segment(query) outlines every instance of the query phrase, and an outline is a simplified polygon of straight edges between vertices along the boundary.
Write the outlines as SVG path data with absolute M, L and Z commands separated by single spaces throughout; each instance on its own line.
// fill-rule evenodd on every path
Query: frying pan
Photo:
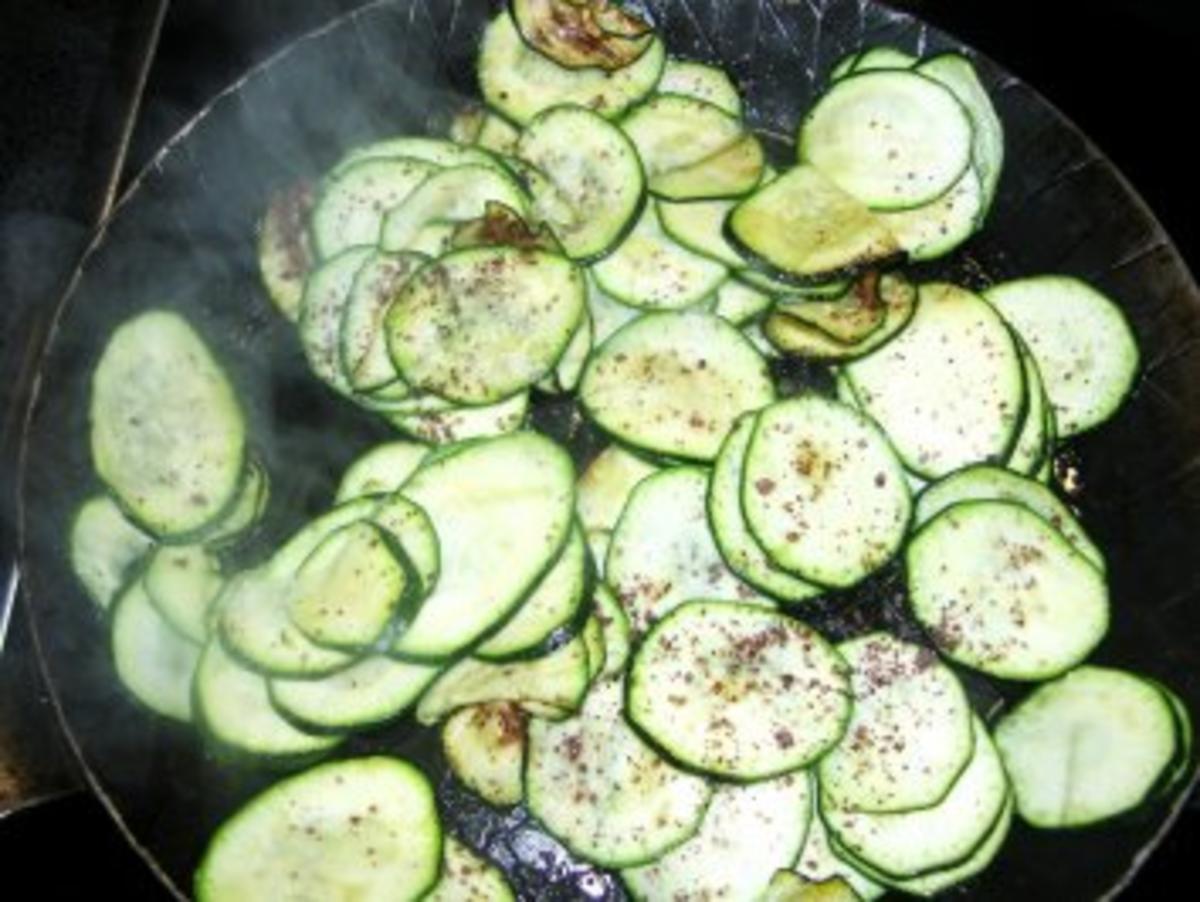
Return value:
M 461 98 L 474 95 L 473 64 L 479 32 L 496 5 L 482 0 L 392 0 L 373 4 L 305 37 L 224 92 L 153 160 L 100 231 L 55 319 L 25 426 L 21 469 L 21 560 L 38 653 L 65 734 L 95 792 L 169 889 L 183 897 L 208 836 L 241 802 L 282 775 L 253 761 L 216 757 L 190 729 L 153 717 L 122 693 L 112 668 L 105 620 L 76 585 L 67 564 L 66 534 L 71 515 L 82 499 L 98 489 L 87 452 L 87 381 L 108 333 L 122 320 L 151 305 L 178 308 L 202 332 L 235 380 L 275 489 L 265 526 L 241 557 L 256 561 L 300 522 L 329 506 L 338 474 L 357 453 L 390 435 L 385 428 L 331 396 L 309 375 L 292 329 L 273 311 L 256 283 L 254 227 L 270 189 L 319 175 L 349 146 L 389 134 L 437 130 Z M 978 65 L 1006 125 L 1009 160 L 989 227 L 966 250 L 917 274 L 975 285 L 1028 273 L 1065 272 L 1082 276 L 1119 300 L 1134 324 L 1144 353 L 1145 370 L 1134 398 L 1113 423 L 1072 443 L 1062 461 L 1082 487 L 1075 500 L 1089 529 L 1109 554 L 1114 605 L 1112 629 L 1095 659 L 1162 678 L 1200 711 L 1200 561 L 1194 553 L 1200 515 L 1200 293 L 1173 245 L 1137 194 L 1076 128 L 1033 90 L 982 58 Z M 654 0 L 648 4 L 674 53 L 718 61 L 735 75 L 750 102 L 750 121 L 766 134 L 788 136 L 837 57 L 860 44 L 886 42 L 920 54 L 962 48 L 952 38 L 866 0 Z M 1183 804 L 1181 799 L 1098 829 L 1040 834 L 1017 825 L 999 861 L 967 889 L 973 899 L 1092 899 L 1117 893 L 1130 879 Z M 620 898 L 615 880 L 573 860 L 522 812 L 498 813 L 480 804 L 450 781 L 431 734 L 403 721 L 349 742 L 338 756 L 380 752 L 409 756 L 435 779 L 448 826 L 502 865 L 525 898 Z M 899 574 L 893 569 L 854 591 L 805 609 L 807 618 L 837 638 L 880 626 L 917 636 L 904 610 Z M 536 424 L 569 444 L 582 465 L 601 443 L 566 403 L 540 401 Z M 992 712 L 1020 697 L 1024 689 L 963 675 L 978 705 Z M 821 379 L 821 374 L 796 365 L 779 373 L 793 385 Z

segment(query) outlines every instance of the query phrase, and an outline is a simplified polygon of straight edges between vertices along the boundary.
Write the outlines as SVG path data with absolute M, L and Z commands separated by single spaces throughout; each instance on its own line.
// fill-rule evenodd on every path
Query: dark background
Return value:
M 0 0 L 0 454 L 5 493 L 19 400 L 37 343 L 42 314 L 56 299 L 93 226 L 113 194 L 213 93 L 296 36 L 362 0 L 175 0 L 167 6 L 157 0 Z M 1200 179 L 1196 174 L 1197 145 L 1191 134 L 1195 56 L 1200 31 L 1173 0 L 1040 0 L 911 0 L 895 3 L 970 43 L 1040 90 L 1080 125 L 1141 191 L 1193 266 L 1200 262 Z M 88 892 L 128 900 L 156 900 L 164 895 L 91 797 L 69 792 L 73 779 L 47 726 L 53 716 L 43 702 L 30 706 L 19 700 L 36 692 L 24 621 L 18 609 L 5 647 L 0 631 L 0 753 L 6 744 L 22 751 L 29 780 L 58 798 L 0 819 L 0 896 L 13 899 L 72 897 Z M 1190 810 L 1123 899 L 1175 898 L 1175 882 L 1189 886 L 1190 850 L 1200 848 L 1200 810 Z M 0 565 L 7 566 L 10 540 L 6 498 L 0 514 Z M 0 811 L 5 808 L 3 758 L 0 754 Z M 156 54 L 147 59 L 163 11 Z

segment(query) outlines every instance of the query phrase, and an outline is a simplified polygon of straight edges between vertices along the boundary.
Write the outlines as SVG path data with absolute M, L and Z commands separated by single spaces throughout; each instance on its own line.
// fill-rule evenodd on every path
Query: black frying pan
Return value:
M 273 312 L 256 284 L 253 228 L 269 189 L 323 172 L 346 147 L 378 136 L 438 128 L 458 98 L 474 94 L 472 68 L 478 33 L 495 4 L 481 0 L 399 0 L 372 6 L 304 39 L 225 93 L 163 152 L 134 186 L 88 254 L 51 336 L 25 435 L 21 498 L 24 583 L 43 667 L 70 742 L 96 792 L 168 885 L 183 895 L 208 836 L 246 797 L 280 776 L 253 763 L 214 759 L 190 730 L 148 715 L 122 693 L 112 671 L 105 624 L 75 584 L 66 562 L 67 523 L 79 500 L 97 489 L 87 452 L 87 380 L 106 335 L 122 320 L 147 306 L 176 306 L 204 333 L 238 384 L 276 488 L 266 527 L 244 557 L 256 559 L 305 518 L 328 506 L 339 472 L 358 452 L 388 435 L 381 426 L 332 397 L 308 374 L 291 328 Z M 1080 469 L 1085 487 L 1078 499 L 1086 525 L 1109 554 L 1115 602 L 1113 629 L 1096 658 L 1162 678 L 1200 712 L 1200 561 L 1194 553 L 1200 520 L 1200 293 L 1166 235 L 1133 190 L 1075 128 L 1026 85 L 979 61 L 1008 131 L 1009 163 L 989 228 L 962 253 L 925 273 L 968 283 L 1057 270 L 1088 278 L 1121 301 L 1138 331 L 1147 368 L 1137 395 L 1114 423 L 1074 444 L 1065 456 Z M 756 127 L 788 135 L 834 60 L 861 43 L 888 42 L 920 53 L 959 47 L 951 38 L 863 0 L 656 0 L 651 4 L 674 52 L 719 61 L 741 80 Z M 1040 835 L 1018 826 L 997 864 L 966 890 L 975 899 L 1093 899 L 1119 890 L 1169 823 L 1174 812 L 1163 806 L 1100 829 Z M 439 783 L 447 823 L 502 864 L 528 899 L 619 896 L 615 882 L 571 861 L 520 812 L 504 817 L 473 801 L 448 780 L 430 735 L 404 722 L 353 741 L 339 755 L 384 751 L 413 757 Z M 840 638 L 881 624 L 911 634 L 894 571 L 811 612 L 818 625 Z M 536 422 L 572 445 L 582 463 L 598 442 L 562 405 L 543 403 Z M 1021 689 L 967 677 L 978 702 L 987 708 L 1019 697 Z M 798 368 L 782 373 L 795 383 L 820 379 L 820 374 Z

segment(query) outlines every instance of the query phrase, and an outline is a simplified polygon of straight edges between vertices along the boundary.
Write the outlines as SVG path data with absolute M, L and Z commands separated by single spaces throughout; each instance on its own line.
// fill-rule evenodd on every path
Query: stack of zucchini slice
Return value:
M 273 197 L 259 233 L 262 279 L 320 381 L 407 435 L 367 451 L 346 471 L 331 507 L 254 565 L 231 573 L 222 553 L 261 517 L 269 490 L 232 385 L 192 327 L 172 312 L 143 313 L 114 333 L 94 376 L 92 455 L 105 492 L 82 505 L 72 528 L 71 561 L 88 594 L 111 611 L 115 669 L 132 694 L 155 712 L 197 725 L 217 750 L 276 763 L 306 762 L 403 715 L 436 730 L 456 780 L 496 808 L 522 805 L 576 857 L 615 871 L 635 899 L 844 900 L 939 893 L 983 871 L 1000 852 L 1015 815 L 1044 829 L 1097 823 L 1170 796 L 1193 772 L 1191 715 L 1178 695 L 1151 679 L 1085 663 L 1107 633 L 1111 604 L 1105 555 L 1053 485 L 1057 444 L 1112 418 L 1132 389 L 1140 363 L 1136 339 L 1118 306 L 1089 285 L 1064 275 L 1028 278 L 976 290 L 905 274 L 901 265 L 947 255 L 982 227 L 998 190 L 1004 155 L 1003 128 L 969 59 L 952 53 L 920 60 L 891 47 L 868 48 L 843 58 L 799 128 L 793 165 L 773 169 L 732 79 L 716 66 L 674 58 L 646 20 L 609 0 L 515 0 L 485 28 L 477 67 L 483 103 L 460 111 L 447 138 L 393 137 L 349 150 L 317 183 L 293 186 Z M 512 899 L 503 874 L 442 828 L 427 778 L 400 760 L 369 758 L 324 765 L 269 789 L 218 832 L 196 877 L 199 898 L 224 902 L 292 886 L 297 897 Z M 907 593 L 911 631 L 823 636 L 813 624 L 856 587 L 890 572 Z M 525 426 L 532 398 L 576 393 L 581 414 L 613 441 L 579 476 L 565 448 Z M 1013 684 L 1043 684 L 997 719 L 975 711 L 959 677 L 963 668 Z M 798 391 L 775 363 L 823 375 Z

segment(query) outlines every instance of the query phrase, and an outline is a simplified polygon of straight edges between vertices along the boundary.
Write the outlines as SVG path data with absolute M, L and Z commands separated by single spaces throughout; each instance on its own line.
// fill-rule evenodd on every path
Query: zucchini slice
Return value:
M 438 882 L 442 865 L 443 839 L 433 789 L 425 776 L 414 766 L 398 759 L 375 757 L 329 763 L 281 781 L 248 802 L 213 836 L 195 877 L 195 895 L 200 902 L 288 897 L 330 899 L 419 899 Z
M 410 136 L 397 136 L 358 146 L 347 152 L 331 171 L 330 177 L 335 179 L 351 167 L 367 160 L 386 158 L 401 158 L 427 162 L 438 168 L 453 168 L 463 166 L 484 166 L 503 171 L 503 165 L 491 154 L 481 149 L 465 146 L 437 138 Z
M 604 867 L 626 868 L 654 861 L 692 837 L 699 828 L 712 794 L 707 781 L 679 770 L 663 759 L 628 725 L 622 713 L 623 685 L 619 680 L 595 684 L 577 717 L 557 723 L 534 719 L 530 724 L 525 780 L 528 809 L 551 834 L 581 858 Z
M 970 291 L 943 283 L 921 285 L 916 313 L 902 333 L 877 352 L 848 364 L 846 371 L 864 410 L 882 425 L 908 469 L 923 477 L 936 478 L 973 463 L 1006 461 L 1022 424 L 1025 392 L 1024 372 L 1020 352 L 1004 322 L 984 300 Z
M 578 107 L 557 107 L 538 115 L 523 132 L 516 153 L 545 177 L 532 184 L 534 219 L 548 223 L 570 257 L 577 260 L 589 260 L 604 256 L 619 243 L 636 220 L 644 200 L 645 178 L 637 151 L 625 134 L 597 113 Z
M 172 627 L 153 605 L 142 581 L 136 579 L 115 600 L 111 630 L 111 647 L 117 675 L 120 681 L 138 701 L 158 714 L 184 722 L 190 721 L 192 713 L 192 681 L 200 655 L 200 647 Z
M 1086 665 L 1038 688 L 997 724 L 996 739 L 1013 785 L 1018 813 L 1026 822 L 1041 828 L 1075 828 L 1107 820 L 1141 805 L 1172 761 L 1176 748 L 1176 733 L 1170 704 L 1156 686 L 1129 672 Z
M 494 702 L 461 709 L 447 719 L 441 728 L 441 744 L 444 756 L 456 778 L 491 805 L 509 808 L 520 803 L 524 795 L 523 780 L 528 715 L 515 702 Z
M 372 247 L 354 247 L 327 259 L 314 269 L 308 280 L 302 305 L 298 327 L 301 344 L 310 367 L 315 375 L 340 394 L 353 398 L 353 388 L 347 378 L 342 362 L 341 337 L 343 320 L 358 273 L 374 254 Z
M 847 881 L 837 877 L 822 881 L 808 881 L 791 870 L 781 869 L 774 874 L 766 891 L 758 898 L 758 902 L 861 902 L 862 898 Z
M 620 330 L 593 354 L 581 382 L 580 401 L 591 418 L 605 431 L 645 451 L 698 460 L 713 461 L 738 416 L 773 402 L 776 393 L 765 360 L 735 327 L 712 314 L 660 313 L 645 315 Z
M 208 639 L 210 608 L 225 584 L 219 560 L 203 546 L 161 546 L 151 555 L 143 578 L 145 590 L 151 601 L 171 626 L 182 635 L 196 643 L 203 644 Z
M 641 310 L 616 300 L 601 288 L 595 276 L 593 268 L 589 268 L 587 282 L 588 286 L 587 299 L 588 312 L 593 323 L 593 347 L 597 348 L 623 327 L 643 314 Z
M 509 248 L 479 248 L 453 252 L 422 269 L 401 289 L 386 317 L 387 339 L 392 358 L 406 383 L 462 404 L 494 404 L 530 387 L 554 367 L 565 351 L 583 315 L 586 303 L 584 276 L 564 257 L 544 252 Z
M 488 660 L 501 660 L 525 653 L 542 645 L 553 633 L 571 622 L 583 604 L 589 583 L 587 548 L 582 529 L 576 524 L 555 563 L 502 627 L 473 651 L 476 656 Z
M 1021 341 L 1017 342 L 1021 353 L 1026 387 L 1026 405 L 1023 425 L 1006 463 L 1006 468 L 1022 475 L 1035 475 L 1052 453 L 1054 440 L 1053 425 L 1050 421 L 1050 405 L 1036 361 Z
M 154 548 L 154 540 L 127 519 L 117 504 L 107 494 L 89 498 L 78 510 L 72 523 L 69 543 L 72 568 L 89 596 L 102 608 L 108 608 L 118 593 L 128 582 L 133 568 Z
M 985 212 L 986 200 L 981 178 L 974 167 L 970 167 L 945 194 L 925 205 L 907 210 L 878 213 L 879 218 L 911 260 L 916 262 L 931 260 L 946 255 L 974 235 Z
M 887 307 L 881 297 L 878 273 L 869 273 L 854 282 L 849 290 L 841 297 L 830 300 L 804 300 L 779 302 L 777 311 L 819 331 L 834 341 L 846 345 L 860 345 L 868 340 L 872 334 L 883 326 L 887 316 Z
M 742 116 L 743 104 L 737 89 L 728 73 L 719 67 L 689 60 L 669 58 L 666 62 L 662 77 L 657 88 L 658 93 L 684 96 L 707 102 L 738 118 Z
M 335 499 L 335 504 L 340 504 L 362 497 L 385 495 L 398 491 L 418 469 L 430 452 L 429 446 L 406 441 L 397 441 L 378 446 L 356 459 L 343 475 Z
M 636 487 L 613 533 L 605 566 L 606 581 L 628 616 L 634 635 L 639 637 L 657 621 L 688 600 L 699 598 L 728 598 L 741 601 L 758 600 L 769 608 L 774 603 L 759 597 L 727 567 L 714 540 L 706 509 L 708 478 L 705 470 L 692 467 L 676 467 L 647 478 Z
M 260 276 L 270 298 L 281 313 L 288 319 L 294 321 L 298 318 L 305 282 L 314 262 L 314 255 L 308 225 L 316 195 L 310 184 L 302 181 L 272 193 L 259 228 L 258 259 Z
M 657 201 L 659 219 L 663 229 L 670 238 L 688 250 L 735 269 L 743 268 L 747 263 L 741 253 L 730 244 L 725 235 L 725 222 L 737 203 L 733 200 L 718 199 L 686 202 Z
M 327 259 L 353 247 L 374 246 L 379 243 L 383 223 L 388 213 L 401 205 L 432 176 L 439 172 L 439 166 L 420 160 L 392 157 L 377 157 L 363 160 L 338 171 L 324 186 L 313 210 L 311 231 L 316 252 L 320 258 Z
M 595 589 L 594 600 L 595 609 L 594 616 L 602 631 L 605 654 L 603 667 L 599 677 L 614 677 L 623 673 L 631 655 L 633 639 L 630 621 L 620 603 L 606 586 L 600 585 Z
M 654 90 L 663 71 L 666 55 L 662 41 L 655 36 L 646 52 L 632 65 L 610 72 L 599 69 L 569 70 L 555 63 L 527 45 L 509 14 L 505 10 L 495 17 L 484 33 L 478 56 L 478 72 L 481 91 L 487 105 L 519 125 L 526 125 L 541 112 L 555 106 L 573 104 L 594 110 L 607 118 L 615 119 Z
M 633 64 L 648 50 L 653 38 L 652 27 L 620 4 L 610 4 L 608 0 L 511 0 L 510 7 L 512 18 L 522 37 L 531 48 L 564 68 L 572 70 L 596 68 L 610 72 L 621 70 Z M 614 17 L 620 17 L 619 31 L 610 31 L 616 24 Z
M 734 279 L 730 279 L 718 289 L 713 311 L 718 316 L 736 326 L 744 326 L 757 319 L 771 307 L 773 299 L 758 289 Z
M 389 422 L 398 430 L 416 440 L 435 445 L 448 445 L 474 439 L 504 436 L 520 430 L 528 417 L 530 406 L 530 393 L 525 391 L 495 404 L 482 406 L 450 406 L 435 410 L 401 411 L 385 414 Z
M 1068 438 L 1098 426 L 1114 415 L 1131 391 L 1140 368 L 1140 354 L 1136 338 L 1124 313 L 1114 302 L 1083 281 L 1067 276 L 1041 276 L 1010 282 L 993 287 L 984 296 L 1019 334 L 1035 359 L 1055 413 L 1059 435 Z
M 573 520 L 575 473 L 568 454 L 554 442 L 535 433 L 521 434 L 479 442 L 424 465 L 408 484 L 403 493 L 429 515 L 440 543 L 441 569 L 436 585 L 393 649 L 404 657 L 445 659 L 470 646 L 507 617 L 555 559 L 569 536 Z
M 710 258 L 692 252 L 676 243 L 664 232 L 657 213 L 657 205 L 651 203 L 646 205 L 633 229 L 613 253 L 593 266 L 592 273 L 599 287 L 622 303 L 637 308 L 652 310 L 675 310 L 691 306 L 711 295 L 728 278 L 728 269 Z
M 813 813 L 803 849 L 795 864 L 795 873 L 811 884 L 821 884 L 838 881 L 847 886 L 863 902 L 872 902 L 884 894 L 884 887 L 869 877 L 856 867 L 833 852 L 825 826 L 819 812 L 819 793 L 814 789 L 812 796 Z M 806 897 L 802 896 L 794 900 L 787 896 L 775 902 L 807 902 Z M 819 896 L 811 902 L 842 902 L 836 897 L 827 900 Z
M 444 838 L 442 871 L 439 881 L 429 893 L 422 897 L 422 902 L 515 902 L 516 898 L 503 873 L 499 868 L 478 855 L 451 835 L 446 834 Z
M 911 513 L 911 500 L 900 462 L 884 435 L 867 417 L 835 401 L 807 394 L 769 407 L 760 414 L 744 460 L 740 498 L 749 529 L 776 566 L 822 585 L 842 587 L 852 586 L 887 563 L 903 543 Z
M 697 834 L 650 865 L 622 870 L 621 877 L 635 899 L 652 900 L 700 899 L 761 900 L 776 870 L 793 864 L 803 845 L 811 814 L 810 782 L 806 774 L 790 774 L 750 785 L 722 785 L 716 788 Z
M 708 512 L 714 538 L 729 567 L 749 584 L 772 596 L 791 602 L 803 601 L 820 594 L 824 589 L 803 580 L 776 566 L 759 543 L 747 524 L 742 503 L 742 491 L 745 457 L 757 424 L 757 415 L 749 414 L 741 419 L 727 438 L 711 474 L 708 495 Z
M 1009 796 L 1008 783 L 999 754 L 985 726 L 977 716 L 972 718 L 974 742 L 971 759 L 943 799 L 930 807 L 894 813 L 868 813 L 837 808 L 822 796 L 821 816 L 839 846 L 851 852 L 856 859 L 871 865 L 874 870 L 896 877 L 910 877 L 953 866 L 967 859 L 986 837 L 1002 815 Z
M 966 110 L 951 91 L 937 81 L 907 70 L 876 70 L 853 74 L 834 83 L 813 107 L 802 124 L 797 141 L 800 160 L 813 165 L 837 185 L 869 207 L 882 210 L 909 209 L 925 205 L 947 192 L 962 176 L 972 162 L 973 126 Z
M 1061 534 L 1075 550 L 1102 572 L 1106 569 L 1104 554 L 1089 537 L 1068 506 L 1057 497 L 1051 489 L 1031 478 L 1026 478 L 997 467 L 978 465 L 961 470 L 929 486 L 919 496 L 914 515 L 914 528 L 919 528 L 946 509 L 963 502 L 989 500 L 1010 501 L 1025 507 L 1040 517 Z
M 974 742 L 971 710 L 966 694 L 954 673 L 930 649 L 905 642 L 885 633 L 873 633 L 841 644 L 838 649 L 851 668 L 854 709 L 842 742 L 820 761 L 817 772 L 824 806 L 849 811 L 881 813 L 900 812 L 936 805 L 943 800 L 972 758 Z
M 577 485 L 577 508 L 584 527 L 589 530 L 614 528 L 632 492 L 643 479 L 660 471 L 658 466 L 618 445 L 612 445 L 600 453 L 585 470 Z
M 206 547 L 219 549 L 235 544 L 244 539 L 249 531 L 260 522 L 270 501 L 271 491 L 270 477 L 264 465 L 256 454 L 250 453 L 247 458 L 237 498 L 212 526 L 204 530 L 200 538 Z
M 750 193 L 761 183 L 766 163 L 765 152 L 759 139 L 754 134 L 745 134 L 729 147 L 688 166 L 662 173 L 651 181 L 651 189 L 657 197 L 678 201 L 697 201 L 741 197 Z
M 891 46 L 881 45 L 868 48 L 859 54 L 854 60 L 850 69 L 851 73 L 881 70 L 902 70 L 911 68 L 917 65 L 918 59 L 912 55 Z
M 839 743 L 851 715 L 851 686 L 848 664 L 817 632 L 798 620 L 761 607 L 721 601 L 694 601 L 675 609 L 652 628 L 634 655 L 628 682 L 626 715 L 652 742 L 689 768 L 737 781 L 762 780 L 803 768 Z M 794 817 L 807 817 L 807 808 L 798 805 Z M 797 853 L 804 837 L 802 831 L 792 856 Z
M 268 679 L 244 667 L 225 650 L 220 640 L 214 637 L 205 647 L 197 666 L 193 691 L 195 713 L 206 734 L 222 748 L 267 759 L 298 759 L 326 752 L 342 741 L 342 735 L 307 732 L 293 725 L 271 704 Z
M 727 237 L 753 261 L 798 286 L 834 281 L 867 265 L 889 262 L 903 256 L 900 246 L 881 218 L 814 166 L 800 164 L 753 193 L 734 209 L 727 220 Z
M 330 676 L 313 679 L 272 678 L 269 683 L 270 699 L 275 708 L 298 725 L 316 732 L 359 730 L 387 722 L 403 714 L 414 704 L 439 673 L 438 667 L 403 662 L 381 655 L 371 655 Z
M 240 484 L 246 453 L 246 424 L 239 401 L 230 382 L 200 336 L 182 316 L 163 310 L 151 310 L 126 321 L 111 335 L 93 374 L 89 415 L 91 451 L 96 471 L 129 516 L 143 528 L 161 537 L 182 538 L 215 522 L 234 500 Z
M 347 384 L 356 392 L 370 392 L 390 386 L 392 396 L 397 394 L 399 377 L 388 350 L 385 325 L 386 316 L 398 292 L 428 260 L 424 255 L 412 253 L 390 254 L 376 251 L 364 260 L 354 279 L 342 316 L 339 340 L 340 358 Z
M 948 508 L 926 524 L 909 545 L 906 556 L 909 596 L 913 612 L 944 654 L 959 663 L 1008 680 L 1044 680 L 1064 672 L 1085 659 L 1106 635 L 1109 621 L 1109 595 L 1103 574 L 1070 544 L 1056 527 L 1023 505 L 1001 500 L 970 501 Z
M 635 109 L 622 121 L 622 127 L 633 143 L 645 167 L 651 191 L 658 193 L 655 180 L 674 171 L 684 169 L 716 156 L 739 142 L 746 132 L 739 118 L 706 101 L 680 95 L 658 94 Z
M 577 710 L 588 688 L 590 678 L 587 646 L 581 633 L 557 649 L 542 657 L 501 663 L 466 657 L 446 670 L 421 698 L 416 713 L 417 722 L 426 725 L 436 724 L 461 709 L 486 704 L 505 702 L 536 706 L 539 711 L 549 709 L 562 716 Z

